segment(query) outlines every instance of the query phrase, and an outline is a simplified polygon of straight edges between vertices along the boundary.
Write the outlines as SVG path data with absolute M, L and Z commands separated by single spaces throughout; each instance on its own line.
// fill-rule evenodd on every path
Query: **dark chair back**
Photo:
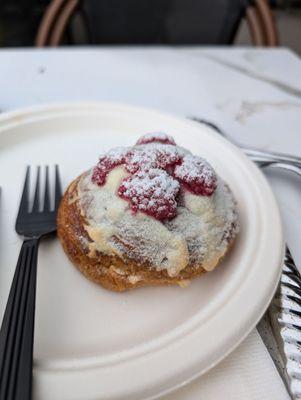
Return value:
M 244 14 L 247 4 L 242 0 L 87 0 L 83 3 L 93 44 L 132 44 L 136 45 L 155 44 L 181 45 L 188 44 L 231 44 L 233 40 L 240 22 Z
M 184 45 L 203 44 L 207 45 L 228 44 L 232 43 L 242 18 L 246 17 L 253 44 L 263 46 L 274 46 L 278 44 L 278 37 L 275 23 L 267 0 L 52 0 L 41 22 L 36 39 L 37 47 L 56 46 L 62 43 L 69 35 L 73 17 L 78 15 L 77 23 L 84 27 L 88 37 L 87 44 L 130 45 L 161 45 Z

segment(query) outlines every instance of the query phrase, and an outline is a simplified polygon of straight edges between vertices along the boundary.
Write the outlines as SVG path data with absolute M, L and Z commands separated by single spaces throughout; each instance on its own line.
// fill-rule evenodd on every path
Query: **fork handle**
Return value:
M 36 285 L 37 261 L 38 239 L 28 239 L 23 242 L 20 252 L 2 323 L 0 334 L 0 400 L 31 400 L 32 392 L 32 376 L 33 352 L 35 301 Z

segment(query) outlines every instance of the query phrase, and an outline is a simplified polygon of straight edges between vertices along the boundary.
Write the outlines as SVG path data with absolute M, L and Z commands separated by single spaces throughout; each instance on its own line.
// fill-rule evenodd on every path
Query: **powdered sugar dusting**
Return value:
M 92 181 L 100 186 L 104 184 L 107 176 L 110 171 L 117 166 L 123 164 L 125 161 L 126 154 L 128 153 L 128 148 L 124 147 L 117 147 L 112 149 L 104 155 L 100 156 L 99 161 L 95 168 L 93 170 Z
M 125 180 L 117 192 L 121 197 L 131 202 L 133 211 L 141 211 L 158 219 L 171 218 L 176 215 L 177 205 L 176 196 L 179 190 L 179 184 L 173 175 L 174 167 L 181 163 L 183 158 L 187 152 L 179 147 L 173 145 L 154 142 L 146 144 L 138 145 L 128 148 L 120 147 L 113 149 L 101 157 L 92 174 L 92 181 L 99 186 L 105 185 L 107 176 L 111 170 L 120 165 L 124 165 L 125 170 L 133 175 Z
M 170 276 L 176 276 L 187 265 L 189 257 L 186 243 L 183 237 L 171 231 L 158 220 L 140 212 L 133 214 L 129 202 L 124 200 L 116 194 L 122 180 L 126 179 L 127 174 L 121 165 L 109 173 L 105 184 L 100 187 L 92 182 L 90 172 L 82 176 L 78 185 L 78 194 L 81 210 L 87 221 L 86 229 L 92 241 L 89 247 L 95 251 L 90 254 L 94 255 L 96 250 L 109 255 L 117 255 L 121 257 L 125 255 L 139 263 L 149 262 L 158 270 L 167 270 Z
M 177 207 L 176 196 L 179 191 L 180 187 L 179 183 L 163 170 L 152 168 L 151 169 L 139 171 L 122 182 L 121 186 L 119 187 L 118 194 L 123 198 L 130 201 L 133 212 L 142 211 L 160 220 L 172 218 L 176 215 Z
M 141 212 L 133 213 L 129 202 L 124 200 L 116 194 L 122 180 L 126 179 L 126 171 L 120 166 L 111 171 L 104 186 L 100 187 L 91 181 L 91 173 L 84 176 L 80 181 L 78 195 L 82 212 L 88 222 L 87 232 L 92 240 L 93 248 L 106 254 L 116 254 L 122 258 L 123 254 L 139 263 L 148 262 L 158 270 L 167 270 L 170 276 L 175 276 L 188 265 L 203 265 L 209 270 L 215 266 L 216 260 L 224 254 L 238 230 L 238 218 L 235 201 L 231 192 L 222 180 L 218 179 L 216 192 L 211 196 L 199 196 L 189 192 L 184 192 L 185 206 L 177 206 L 177 214 L 172 220 L 164 219 L 163 223 Z
M 99 161 L 101 161 L 104 159 L 110 159 L 114 164 L 114 162 L 120 164 L 124 162 L 126 154 L 127 154 L 129 148 L 120 146 L 110 149 L 108 152 L 101 156 L 100 157 Z
M 216 175 L 213 169 L 207 161 L 200 157 L 195 156 L 191 155 L 186 155 L 180 165 L 175 165 L 174 176 L 187 185 L 188 188 L 194 193 L 200 195 L 206 196 L 210 195 L 215 191 L 216 187 Z
M 176 145 L 176 144 L 173 138 L 170 136 L 162 132 L 154 132 L 152 133 L 148 133 L 144 135 L 138 140 L 136 144 L 138 145 L 156 142 L 166 144 Z
M 170 144 L 152 143 L 145 145 L 139 145 L 131 147 L 118 147 L 111 150 L 104 155 L 101 156 L 98 163 L 93 170 L 92 181 L 100 186 L 104 184 L 107 174 L 115 167 L 124 163 L 127 171 L 133 173 L 143 169 L 156 168 L 166 169 L 171 168 L 173 169 L 175 165 L 179 163 L 187 152 L 179 147 Z
M 185 207 L 179 207 L 176 218 L 164 222 L 168 228 L 179 233 L 185 238 L 189 252 L 190 264 L 196 264 L 205 263 L 208 270 L 215 266 L 216 258 L 225 252 L 229 244 L 238 232 L 238 216 L 235 201 L 231 192 L 227 185 L 218 177 L 216 190 L 212 196 L 199 196 L 187 191 L 184 193 L 185 201 Z
M 134 173 L 142 169 L 156 168 L 167 169 L 168 167 L 172 167 L 181 161 L 181 160 L 184 155 L 183 151 L 178 147 L 171 145 L 166 145 L 158 143 L 153 143 L 146 145 L 134 146 L 128 153 L 126 157 L 126 168 L 129 172 Z
M 152 141 L 146 144 L 141 144 L 128 148 L 116 148 L 100 158 L 98 165 L 91 172 L 84 175 L 80 180 L 78 196 L 82 213 L 88 222 L 87 231 L 92 241 L 89 246 L 106 254 L 116 254 L 121 257 L 124 255 L 140 263 L 147 262 L 158 270 L 166 269 L 170 276 L 175 276 L 188 265 L 202 265 L 208 270 L 212 269 L 225 252 L 238 231 L 238 218 L 235 201 L 229 188 L 215 173 L 212 167 L 204 159 L 192 155 L 187 151 L 177 146 Z

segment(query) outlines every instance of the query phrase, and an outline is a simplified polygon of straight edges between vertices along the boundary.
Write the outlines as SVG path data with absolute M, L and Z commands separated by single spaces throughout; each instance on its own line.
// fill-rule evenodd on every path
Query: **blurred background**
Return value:
M 268 45 L 259 38 L 260 30 L 256 17 L 264 21 L 264 13 L 260 16 L 260 2 L 243 0 L 89 0 L 85 1 L 73 0 L 69 1 L 59 0 L 0 0 L 0 47 L 7 47 L 34 46 L 79 45 L 162 44 L 179 45 L 192 44 L 225 45 L 229 44 L 238 45 Z M 270 45 L 278 44 L 291 48 L 301 55 L 301 0 L 263 0 L 271 9 L 277 31 L 277 44 L 272 37 Z M 51 43 L 50 36 L 55 22 L 57 26 Z M 49 4 L 52 8 L 49 15 Z M 48 7 L 48 15 L 44 14 Z

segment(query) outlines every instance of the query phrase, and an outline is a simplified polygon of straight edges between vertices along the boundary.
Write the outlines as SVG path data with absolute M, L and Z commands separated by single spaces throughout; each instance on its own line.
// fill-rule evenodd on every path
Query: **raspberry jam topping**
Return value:
M 99 162 L 93 170 L 92 179 L 93 182 L 100 186 L 104 184 L 106 180 L 106 177 L 111 170 L 117 166 L 123 164 L 125 161 L 125 157 L 127 153 L 128 149 L 121 147 L 116 148 L 112 149 L 105 155 L 100 157 Z
M 153 144 L 136 146 L 127 154 L 126 159 L 126 168 L 130 173 L 134 173 L 140 170 L 148 168 L 156 168 L 167 169 L 167 167 L 173 166 L 181 162 L 182 158 L 182 155 L 178 148 L 172 145 L 164 145 L 155 143 Z
M 160 220 L 173 218 L 176 214 L 177 206 L 176 197 L 179 191 L 180 187 L 179 183 L 168 174 L 168 173 L 161 169 L 152 168 L 148 170 L 141 170 L 124 180 L 119 188 L 118 193 L 121 197 L 127 200 L 131 203 L 133 212 L 141 211 Z
M 118 190 L 118 195 L 129 202 L 134 212 L 141 211 L 159 220 L 170 219 L 176 216 L 177 205 L 183 206 L 183 195 L 181 204 L 180 186 L 198 195 L 207 196 L 212 195 L 216 188 L 217 180 L 214 170 L 204 159 L 189 154 L 177 146 L 172 138 L 164 134 L 148 134 L 139 139 L 136 146 L 129 148 L 120 147 L 113 149 L 101 157 L 92 174 L 92 182 L 100 186 L 104 185 L 108 173 L 117 166 L 124 164 L 125 168 L 131 175 L 122 182 Z
M 158 132 L 156 133 L 149 133 L 142 136 L 136 143 L 138 145 L 152 143 L 156 142 L 164 144 L 176 145 L 176 144 L 173 138 L 165 133 Z
M 216 176 L 214 171 L 210 164 L 200 157 L 195 156 L 191 155 L 186 155 L 183 159 L 181 165 L 176 165 L 174 172 L 174 176 L 188 188 L 189 190 L 198 195 L 209 196 L 215 191 L 216 187 Z

